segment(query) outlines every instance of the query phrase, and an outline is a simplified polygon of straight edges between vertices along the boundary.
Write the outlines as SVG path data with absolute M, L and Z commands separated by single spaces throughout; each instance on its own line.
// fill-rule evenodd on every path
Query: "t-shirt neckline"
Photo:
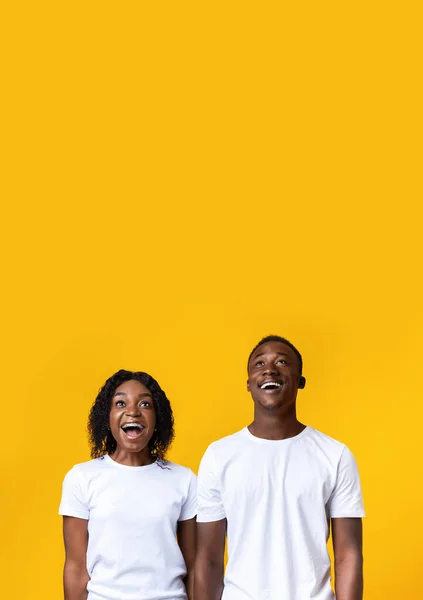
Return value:
M 157 459 L 152 463 L 147 465 L 137 466 L 124 465 L 119 463 L 114 460 L 108 455 L 104 455 L 104 456 L 100 458 L 100 460 L 104 460 L 110 465 L 114 467 L 126 470 L 137 471 L 141 470 L 145 471 L 152 468 L 156 467 L 157 463 Z
M 306 426 L 303 431 L 296 435 L 295 436 L 279 440 L 271 440 L 257 437 L 252 434 L 247 425 L 242 431 L 250 440 L 256 443 L 262 444 L 273 445 L 287 445 L 294 442 L 298 440 L 304 436 L 310 431 L 310 427 Z

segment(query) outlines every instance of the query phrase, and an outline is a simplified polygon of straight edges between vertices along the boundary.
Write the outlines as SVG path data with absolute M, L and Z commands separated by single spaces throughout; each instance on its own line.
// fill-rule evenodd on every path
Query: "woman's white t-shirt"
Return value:
M 67 474 L 64 480 L 59 514 L 88 520 L 88 531 L 87 568 L 90 578 L 87 588 L 89 600 L 187 600 L 183 579 L 186 574 L 186 566 L 176 538 L 177 523 L 195 517 L 197 511 L 196 494 L 196 477 L 190 469 L 167 461 L 158 461 L 146 466 L 134 467 L 118 464 L 107 455 L 75 466 Z
M 334 600 L 330 579 L 330 562 L 326 543 L 329 535 L 329 519 L 334 518 L 364 517 L 364 513 L 358 471 L 354 457 L 345 445 L 308 426 L 297 436 L 283 440 L 268 440 L 254 437 L 247 428 L 211 444 L 202 459 L 198 479 L 198 522 L 213 522 L 227 518 L 228 558 L 222 600 Z

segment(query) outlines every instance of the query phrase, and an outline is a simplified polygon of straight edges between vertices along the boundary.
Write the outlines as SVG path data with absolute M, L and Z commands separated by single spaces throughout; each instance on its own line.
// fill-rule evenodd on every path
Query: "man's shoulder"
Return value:
M 331 455 L 338 458 L 342 455 L 346 447 L 344 443 L 312 427 L 308 427 L 307 435 L 305 439 L 310 443 L 327 455 Z
M 314 439 L 323 442 L 321 443 L 326 443 L 335 447 L 344 447 L 345 445 L 340 441 L 315 428 L 308 426 L 309 435 Z
M 246 440 L 245 432 L 246 428 L 242 429 L 212 442 L 209 445 L 206 452 L 218 455 L 223 453 L 227 453 L 231 448 L 235 449 L 244 444 Z

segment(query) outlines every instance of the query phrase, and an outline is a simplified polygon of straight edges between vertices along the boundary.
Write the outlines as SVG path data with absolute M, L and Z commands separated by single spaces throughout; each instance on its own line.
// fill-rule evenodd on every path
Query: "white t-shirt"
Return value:
M 198 522 L 213 522 L 227 518 L 228 558 L 222 600 L 334 600 L 330 579 L 330 561 L 327 548 L 330 517 L 364 517 L 358 470 L 354 458 L 346 446 L 308 426 L 303 432 L 292 438 L 277 441 L 261 439 L 252 435 L 247 428 L 211 444 L 208 448 L 201 462 L 198 479 Z
M 168 461 L 156 462 L 146 466 L 134 467 L 118 464 L 107 455 L 75 466 L 65 476 L 59 514 L 88 520 L 88 532 L 87 569 L 91 579 L 87 586 L 89 600 L 187 600 L 183 579 L 186 574 L 186 566 L 176 539 L 177 522 L 193 518 L 197 513 L 196 492 L 196 478 L 191 470 Z

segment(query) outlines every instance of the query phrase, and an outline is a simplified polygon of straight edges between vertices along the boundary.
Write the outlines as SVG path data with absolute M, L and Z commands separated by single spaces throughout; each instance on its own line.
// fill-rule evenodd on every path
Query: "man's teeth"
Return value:
M 281 387 L 281 383 L 277 382 L 273 382 L 269 381 L 264 383 L 260 386 L 262 390 L 263 389 L 272 388 L 276 388 Z
M 125 430 L 131 428 L 138 428 L 140 431 L 142 428 L 142 427 L 140 423 L 127 423 L 123 425 L 122 424 L 122 429 Z

